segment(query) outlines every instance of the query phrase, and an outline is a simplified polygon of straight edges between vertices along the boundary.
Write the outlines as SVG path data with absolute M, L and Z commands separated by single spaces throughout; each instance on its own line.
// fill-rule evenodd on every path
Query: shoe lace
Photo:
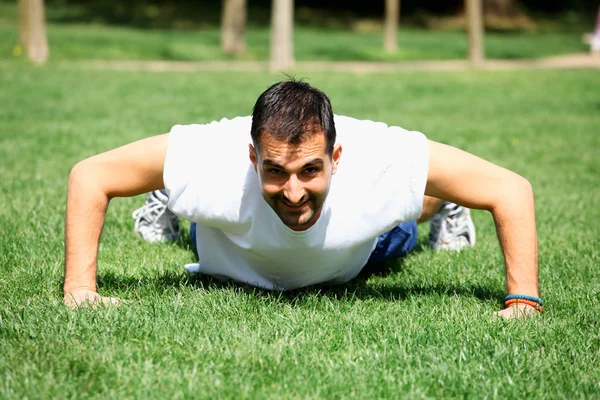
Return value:
M 132 216 L 135 220 L 135 229 L 138 230 L 142 226 L 150 226 L 162 216 L 166 212 L 167 207 L 164 203 L 154 196 L 149 195 L 146 203 L 141 207 L 133 212 Z

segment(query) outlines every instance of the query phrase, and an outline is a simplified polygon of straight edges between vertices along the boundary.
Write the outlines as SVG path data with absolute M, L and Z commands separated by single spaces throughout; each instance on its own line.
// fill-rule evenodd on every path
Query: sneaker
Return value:
M 135 220 L 135 232 L 148 242 L 161 242 L 174 241 L 179 238 L 179 218 L 167 208 L 168 196 L 158 190 L 148 193 L 144 206 L 134 211 L 132 216 Z
M 444 202 L 443 207 L 430 219 L 430 226 L 429 243 L 435 250 L 461 250 L 464 248 L 474 246 L 476 239 L 475 228 L 471 218 L 469 209 L 450 202 Z

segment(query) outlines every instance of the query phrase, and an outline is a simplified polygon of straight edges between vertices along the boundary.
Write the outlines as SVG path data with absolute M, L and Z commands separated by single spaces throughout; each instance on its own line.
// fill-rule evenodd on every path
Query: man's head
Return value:
M 254 106 L 251 133 L 253 143 L 250 147 L 250 158 L 259 176 L 264 198 L 277 214 L 285 225 L 294 230 L 305 230 L 314 224 L 320 216 L 322 207 L 329 190 L 332 175 L 336 172 L 341 154 L 341 145 L 335 145 L 336 133 L 330 101 L 324 93 L 303 82 L 292 80 L 274 84 L 260 96 Z

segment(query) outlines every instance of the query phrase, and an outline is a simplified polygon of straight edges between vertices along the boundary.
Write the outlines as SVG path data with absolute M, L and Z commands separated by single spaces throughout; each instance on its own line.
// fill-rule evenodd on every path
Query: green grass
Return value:
M 131 213 L 142 201 L 142 197 L 113 200 L 108 213 L 99 260 L 100 292 L 126 300 L 122 307 L 72 311 L 61 304 L 63 267 L 63 226 L 67 175 L 79 159 L 134 140 L 168 131 L 173 124 L 199 122 L 249 113 L 258 94 L 281 76 L 247 73 L 159 73 L 93 71 L 58 65 L 45 68 L 0 64 L 0 287 L 0 398 L 384 398 L 596 398 L 600 392 L 600 257 L 598 248 L 600 212 L 600 137 L 600 82 L 597 71 L 561 71 L 402 73 L 365 75 L 310 73 L 310 82 L 329 93 L 337 113 L 384 121 L 425 132 L 432 139 L 453 144 L 527 176 L 535 189 L 539 235 L 541 291 L 548 305 L 540 319 L 503 322 L 492 317 L 505 294 L 502 261 L 491 217 L 482 211 L 473 213 L 478 232 L 478 246 L 459 254 L 435 253 L 423 246 L 403 262 L 389 263 L 387 273 L 363 278 L 339 287 L 311 288 L 280 294 L 185 275 L 182 265 L 195 259 L 185 240 L 173 245 L 150 245 L 134 237 Z M 428 230 L 422 227 L 421 245 Z
M 91 59 L 124 60 L 185 60 L 196 61 L 237 59 L 242 60 L 267 60 L 269 52 L 269 28 L 251 25 L 247 30 L 246 37 L 248 50 L 245 54 L 235 57 L 227 56 L 219 48 L 220 33 L 217 27 L 206 27 L 196 30 L 181 31 L 173 30 L 150 30 L 71 22 L 63 22 L 69 14 L 78 12 L 69 8 L 53 6 L 49 8 L 48 34 L 51 52 L 51 61 Z M 298 24 L 294 33 L 294 50 L 296 59 L 300 61 L 338 61 L 431 60 L 464 59 L 467 53 L 467 37 L 464 32 L 426 30 L 402 27 L 398 32 L 399 48 L 396 54 L 386 54 L 382 47 L 383 34 L 379 32 L 365 33 L 348 30 L 338 30 L 314 27 Z M 588 47 L 581 42 L 581 32 L 548 31 L 543 29 L 538 32 L 504 34 L 491 32 L 486 35 L 486 56 L 490 58 L 512 59 L 517 58 L 532 58 L 588 51 Z M 0 44 L 0 60 L 13 59 L 12 50 L 18 39 L 16 3 L 0 3 L 0 34 L 4 39 Z

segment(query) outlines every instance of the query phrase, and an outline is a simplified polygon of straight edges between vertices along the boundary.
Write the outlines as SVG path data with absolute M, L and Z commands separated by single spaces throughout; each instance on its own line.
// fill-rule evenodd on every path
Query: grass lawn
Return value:
M 458 254 L 433 252 L 423 245 L 428 227 L 421 229 L 419 250 L 401 262 L 390 263 L 386 274 L 357 279 L 348 285 L 275 293 L 185 275 L 182 265 L 195 259 L 185 239 L 174 245 L 149 245 L 134 236 L 131 214 L 144 198 L 114 199 L 108 212 L 99 259 L 100 293 L 125 299 L 123 307 L 72 311 L 62 305 L 63 225 L 68 170 L 80 159 L 134 140 L 168 131 L 172 125 L 248 114 L 258 94 L 281 76 L 255 73 L 158 73 L 92 71 L 54 64 L 42 69 L 8 63 L 0 65 L 0 271 L 0 399 L 41 398 L 477 398 L 597 398 L 600 394 L 600 227 L 600 135 L 600 82 L 597 71 L 557 71 L 406 73 L 359 75 L 339 73 L 310 73 L 310 82 L 330 94 L 336 113 L 384 121 L 425 132 L 430 138 L 455 145 L 529 177 L 535 190 L 539 234 L 541 293 L 547 303 L 542 317 L 527 321 L 504 321 L 493 318 L 505 294 L 502 259 L 490 214 L 473 212 L 478 232 L 478 246 Z
M 57 22 L 77 10 L 54 5 L 48 7 L 48 34 L 52 61 L 91 59 L 126 60 L 182 60 L 199 61 L 232 59 L 221 51 L 219 45 L 220 33 L 218 28 L 212 27 L 186 31 L 168 30 L 148 30 L 92 24 Z M 458 31 L 436 31 L 402 27 L 398 34 L 399 48 L 396 54 L 386 54 L 382 49 L 383 32 L 366 33 L 349 30 L 322 29 L 298 24 L 294 33 L 294 50 L 297 61 L 340 61 L 427 60 L 466 59 L 468 43 L 466 33 Z M 568 32 L 543 29 L 537 32 L 505 34 L 491 32 L 486 35 L 486 55 L 490 58 L 510 59 L 519 58 L 532 58 L 589 51 L 588 47 L 581 40 L 581 32 Z M 15 2 L 7 3 L 0 0 L 0 36 L 6 39 L 0 43 L 0 60 L 11 60 L 13 48 L 18 39 L 18 16 Z M 246 33 L 248 52 L 235 58 L 241 60 L 267 60 L 269 52 L 269 29 L 265 27 L 250 26 Z

